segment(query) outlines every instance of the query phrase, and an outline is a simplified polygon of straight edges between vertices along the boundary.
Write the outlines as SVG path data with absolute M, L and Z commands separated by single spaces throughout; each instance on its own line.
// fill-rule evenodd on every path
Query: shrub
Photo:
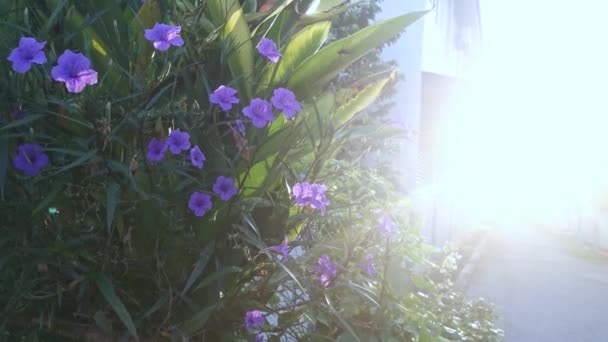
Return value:
M 357 160 L 337 159 L 344 147 L 364 137 L 386 141 L 400 135 L 398 129 L 375 123 L 350 128 L 349 121 L 377 98 L 394 74 L 329 91 L 328 84 L 344 69 L 425 14 L 412 12 L 368 27 L 325 46 L 332 18 L 350 6 L 345 2 L 325 12 L 304 14 L 300 1 L 286 0 L 267 13 L 256 13 L 253 1 L 148 0 L 144 1 L 2 1 L 3 52 L 10 60 L 2 64 L 3 125 L 0 129 L 0 251 L 0 318 L 5 339 L 106 340 L 199 338 L 209 340 L 323 339 L 392 340 L 459 337 L 473 339 L 483 335 L 468 323 L 493 319 L 484 305 L 466 303 L 451 292 L 449 278 L 433 281 L 426 259 L 428 247 L 422 244 L 406 214 L 408 208 L 380 174 L 360 167 Z

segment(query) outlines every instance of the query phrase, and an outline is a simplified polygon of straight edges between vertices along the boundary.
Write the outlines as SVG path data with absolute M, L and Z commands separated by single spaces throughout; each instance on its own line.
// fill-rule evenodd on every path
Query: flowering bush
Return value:
M 356 161 L 337 160 L 342 148 L 362 135 L 388 140 L 401 132 L 377 124 L 350 129 L 349 120 L 375 100 L 393 76 L 363 80 L 350 88 L 331 89 L 328 84 L 344 69 L 425 14 L 409 13 L 371 26 L 326 46 L 331 18 L 349 7 L 346 2 L 328 11 L 301 14 L 304 2 L 287 0 L 265 13 L 256 13 L 249 1 L 150 0 L 146 1 L 2 1 L 3 38 L 2 121 L 0 129 L 0 274 L 1 330 L 9 339 L 142 340 L 170 339 L 241 340 L 373 339 L 482 338 L 497 336 L 483 323 L 483 334 L 470 327 L 471 309 L 464 304 L 456 311 L 448 275 L 436 281 L 425 266 L 426 252 L 391 187 L 376 172 L 362 171 Z

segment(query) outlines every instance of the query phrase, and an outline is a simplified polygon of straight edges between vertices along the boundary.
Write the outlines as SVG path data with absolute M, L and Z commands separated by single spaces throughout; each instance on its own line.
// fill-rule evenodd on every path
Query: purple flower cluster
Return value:
M 281 260 L 284 262 L 288 260 L 289 249 L 288 238 L 286 235 L 283 242 L 281 245 L 269 247 L 273 251 L 281 254 Z
M 48 156 L 43 152 L 42 147 L 38 144 L 22 144 L 18 146 L 17 153 L 13 160 L 13 164 L 15 168 L 23 172 L 27 176 L 34 176 L 40 173 L 41 169 L 47 165 L 49 161 Z
M 57 65 L 52 68 L 51 73 L 51 77 L 56 81 L 65 83 L 67 91 L 73 93 L 79 93 L 88 85 L 93 85 L 97 83 L 97 72 L 91 68 L 89 59 L 80 53 L 75 53 L 70 50 L 65 50 L 59 57 L 57 61 Z M 17 47 L 13 49 L 7 59 L 12 62 L 12 67 L 15 72 L 24 73 L 30 70 L 32 64 L 43 64 L 47 62 L 46 54 L 42 50 L 47 42 L 38 42 L 35 38 L 27 37 L 22 37 Z
M 190 160 L 193 166 L 201 170 L 206 159 L 203 153 L 198 146 L 194 146 L 191 150 L 191 143 L 189 134 L 178 129 L 173 129 L 165 141 L 155 138 L 151 139 L 148 144 L 146 157 L 149 162 L 158 162 L 164 159 L 167 149 L 169 149 L 173 155 L 177 155 L 184 151 L 190 150 Z
M 248 331 L 256 331 L 260 329 L 264 324 L 265 321 L 263 312 L 259 310 L 250 310 L 252 311 L 247 311 L 245 315 L 245 329 Z
M 298 206 L 302 207 L 309 206 L 314 209 L 318 209 L 322 212 L 325 212 L 326 207 L 331 203 L 326 197 L 326 192 L 327 188 L 325 185 L 305 182 L 301 183 L 296 183 L 292 189 L 295 201 Z
M 93 85 L 97 83 L 97 72 L 91 68 L 91 63 L 89 59 L 82 54 L 73 52 L 68 49 L 63 52 L 59 57 L 57 61 L 57 65 L 52 68 L 51 73 L 52 78 L 56 81 L 65 83 L 67 91 L 71 93 L 81 93 L 87 85 Z M 32 64 L 43 64 L 48 61 L 43 49 L 47 43 L 43 41 L 39 43 L 35 38 L 29 37 L 21 37 L 18 46 L 12 50 L 6 60 L 12 62 L 12 68 L 15 72 L 24 73 L 30 70 Z M 147 29 L 144 34 L 145 38 L 150 41 L 157 50 L 166 51 L 171 46 L 182 46 L 184 42 L 180 35 L 181 27 L 159 23 L 156 23 L 152 29 Z
M 191 146 L 190 138 L 189 134 L 178 129 L 174 129 L 165 141 L 155 138 L 151 139 L 148 144 L 146 157 L 149 162 L 158 162 L 164 159 L 167 149 L 173 154 L 179 154 L 183 151 L 189 150 L 189 160 L 194 168 L 202 169 L 206 158 L 199 146 Z M 188 207 L 195 215 L 200 217 L 205 215 L 211 209 L 212 205 L 211 196 L 205 193 L 199 192 L 193 192 L 190 197 Z M 212 190 L 224 201 L 229 201 L 233 196 L 237 194 L 238 190 L 235 184 L 234 179 L 223 176 L 218 176 Z
M 286 119 L 291 119 L 301 110 L 301 106 L 293 92 L 285 88 L 278 88 L 274 90 L 271 100 L 272 104 L 266 100 L 259 98 L 252 99 L 249 104 L 242 109 L 243 115 L 251 120 L 254 127 L 261 128 L 274 121 L 275 117 L 273 113 L 273 107 L 284 113 Z M 220 106 L 222 111 L 230 111 L 234 104 L 238 104 L 240 101 L 237 97 L 237 90 L 233 88 L 223 85 L 221 85 L 209 95 L 210 103 Z M 241 120 L 237 120 L 236 123 L 241 135 L 245 136 L 245 129 Z
M 327 255 L 322 255 L 318 260 L 318 264 L 313 269 L 319 274 L 316 278 L 321 284 L 322 286 L 326 288 L 330 286 L 333 280 L 337 274 L 337 264 L 331 261 Z
M 153 44 L 154 48 L 160 51 L 164 51 L 168 50 L 172 46 L 183 46 L 184 42 L 180 35 L 181 30 L 181 26 L 176 26 L 159 23 L 155 23 L 154 27 L 151 29 L 146 29 L 144 34 L 145 38 Z

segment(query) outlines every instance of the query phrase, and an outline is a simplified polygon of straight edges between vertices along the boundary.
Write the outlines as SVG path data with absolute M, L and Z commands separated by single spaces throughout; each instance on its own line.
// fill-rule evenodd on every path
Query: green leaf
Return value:
M 251 78 L 254 71 L 254 49 L 248 25 L 243 15 L 243 11 L 237 0 L 224 0 L 222 1 L 211 1 L 207 2 L 212 22 L 218 27 L 223 25 L 223 29 L 221 35 L 224 47 L 223 56 L 226 60 L 238 88 L 241 101 L 246 102 L 252 97 L 252 85 Z
M 197 285 L 192 291 L 193 292 L 198 290 L 202 288 L 204 288 L 214 281 L 225 276 L 225 275 L 233 273 L 237 273 L 241 271 L 241 268 L 234 266 L 227 266 L 203 279 Z
M 63 167 L 59 170 L 52 175 L 56 175 L 75 167 L 76 167 L 84 163 L 95 156 L 97 152 L 97 148 L 92 150 L 87 152 L 88 153 L 83 153 L 80 157 L 71 163 Z
M 402 30 L 423 16 L 427 11 L 409 13 L 383 21 L 365 28 L 352 35 L 334 42 L 307 59 L 297 69 L 287 83 L 287 87 L 296 93 L 299 99 L 305 99 L 321 91 L 325 86 L 329 82 L 343 70 L 372 50 L 398 35 Z
M 144 33 L 145 29 L 152 28 L 155 23 L 160 21 L 161 13 L 158 0 L 147 0 L 140 8 L 137 14 L 130 23 L 129 32 L 130 38 L 136 42 L 138 59 L 137 60 L 136 67 L 139 72 L 142 72 L 146 70 L 149 64 L 151 55 L 153 51 L 152 45 L 145 38 Z
M 36 207 L 32 212 L 32 216 L 34 216 L 41 211 L 50 205 L 53 200 L 57 197 L 62 190 L 63 190 L 67 183 L 67 178 L 64 177 L 57 181 L 56 180 L 53 187 L 44 198 Z
M 240 182 L 242 191 L 242 195 L 245 197 L 252 194 L 258 190 L 263 185 L 267 175 L 269 174 L 270 168 L 272 167 L 276 154 L 255 164 L 250 169 L 243 172 L 240 177 Z
M 207 307 L 201 310 L 194 315 L 180 326 L 178 329 L 186 335 L 189 336 L 193 335 L 201 329 L 205 324 L 214 310 L 216 305 L 215 304 Z
M 202 273 L 208 263 L 213 252 L 214 246 L 214 240 L 208 244 L 200 254 L 199 259 L 195 264 L 194 268 L 191 273 L 187 280 L 185 285 L 181 293 L 181 296 L 184 296 L 192 286 L 194 283 Z
M 350 0 L 321 0 L 319 6 L 314 13 L 308 14 L 303 14 L 298 20 L 298 25 L 301 26 L 308 25 L 316 22 L 321 21 L 329 20 L 351 8 L 365 1 L 363 0 L 351 2 Z
M 323 21 L 306 27 L 296 34 L 289 42 L 282 51 L 283 56 L 277 64 L 271 64 L 262 75 L 260 80 L 260 84 L 258 88 L 258 94 L 262 93 L 266 87 L 272 87 L 273 85 L 282 83 L 299 65 L 309 57 L 316 53 L 326 40 L 332 23 L 328 21 Z
M 0 138 L 0 200 L 4 201 L 4 193 L 9 164 L 8 149 L 8 138 Z
M 107 187 L 106 196 L 106 213 L 107 231 L 109 235 L 110 233 L 112 224 L 116 207 L 117 205 L 119 195 L 120 187 L 117 183 L 113 182 Z
M 27 115 L 24 119 L 16 120 L 0 128 L 0 131 L 9 129 L 10 128 L 18 127 L 32 122 L 39 119 L 43 117 L 45 117 L 45 115 L 39 114 L 29 114 L 31 115 Z
M 354 115 L 362 111 L 372 104 L 380 95 L 382 90 L 387 83 L 396 76 L 396 72 L 393 72 L 389 77 L 378 81 L 367 86 L 362 90 L 353 95 L 348 94 L 349 98 L 347 99 L 341 98 L 338 94 L 336 101 L 340 102 L 345 101 L 331 116 L 331 120 L 334 127 L 340 127 L 346 123 L 354 117 Z
M 258 5 L 257 0 L 245 0 L 245 2 L 243 4 L 243 12 L 246 13 L 254 13 L 257 11 Z
M 130 314 L 124 305 L 115 292 L 113 285 L 111 281 L 104 273 L 99 273 L 94 276 L 94 280 L 102 294 L 117 315 L 131 334 L 133 336 L 138 339 L 137 331 Z

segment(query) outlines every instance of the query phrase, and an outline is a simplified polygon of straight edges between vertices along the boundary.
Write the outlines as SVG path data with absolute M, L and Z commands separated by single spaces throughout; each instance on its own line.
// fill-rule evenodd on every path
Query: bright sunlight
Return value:
M 532 4 L 520 1 L 522 6 L 506 6 L 497 2 L 484 2 L 484 12 L 489 18 L 484 24 L 484 52 L 466 79 L 464 88 L 452 105 L 454 112 L 449 122 L 444 122 L 448 149 L 445 154 L 449 159 L 442 189 L 479 213 L 484 214 L 500 213 L 546 215 L 559 214 L 560 209 L 595 199 L 603 189 L 608 169 L 608 133 L 608 112 L 606 86 L 608 75 L 606 68 L 607 46 L 599 44 L 605 41 L 606 24 L 588 8 L 575 10 L 568 8 L 561 9 L 572 14 L 550 12 L 559 10 L 545 1 Z M 558 23 L 556 18 L 572 17 L 572 22 L 565 26 Z

